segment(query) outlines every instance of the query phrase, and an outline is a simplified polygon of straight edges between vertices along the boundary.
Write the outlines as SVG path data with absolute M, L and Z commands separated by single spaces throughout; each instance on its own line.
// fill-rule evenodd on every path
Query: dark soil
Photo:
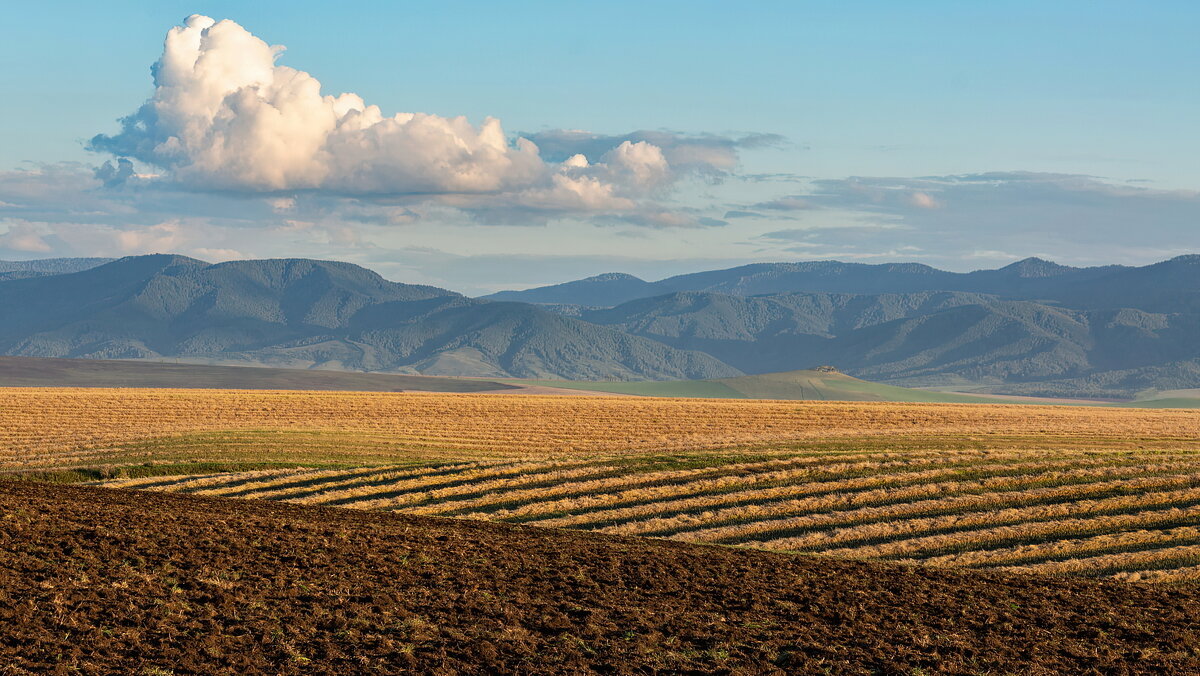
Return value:
M 0 673 L 256 674 L 261 673 L 710 673 L 1051 674 L 1200 673 L 1200 590 L 987 573 L 960 573 L 443 519 L 418 518 L 268 503 L 0 481 Z

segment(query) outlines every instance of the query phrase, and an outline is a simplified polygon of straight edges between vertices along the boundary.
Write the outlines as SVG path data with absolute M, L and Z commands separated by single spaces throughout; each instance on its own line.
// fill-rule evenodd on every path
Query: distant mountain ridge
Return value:
M 111 358 L 185 357 L 190 361 L 443 375 L 591 380 L 658 380 L 713 379 L 805 369 L 831 363 L 851 376 L 894 385 L 1047 396 L 1129 398 L 1139 393 L 1200 388 L 1200 255 L 1182 256 L 1151 265 L 1074 268 L 1034 258 L 996 269 L 956 274 L 910 263 L 873 265 L 829 261 L 751 265 L 648 281 L 627 274 L 606 274 L 544 288 L 474 299 L 436 287 L 394 283 L 354 264 L 298 259 L 232 262 L 213 265 L 176 255 L 130 257 L 76 272 L 12 271 L 27 278 L 0 279 L 0 355 Z
M 663 342 L 676 348 L 706 352 L 748 374 L 807 368 L 816 363 L 834 363 L 855 377 L 905 386 L 993 385 L 1000 392 L 1054 396 L 1122 397 L 1142 390 L 1193 387 L 1200 362 L 1200 312 L 1155 313 L 1131 308 L 1088 310 L 965 292 L 929 292 L 873 295 L 797 293 L 745 297 L 708 292 L 682 292 L 627 302 L 615 308 L 580 310 L 579 318 Z
M 554 314 L 531 305 L 480 302 L 443 289 L 389 282 L 372 271 L 347 263 L 299 259 L 227 262 L 215 265 L 181 256 L 155 255 L 127 258 L 75 273 L 0 282 L 0 353 L 21 356 L 111 358 L 186 357 L 214 362 L 449 375 L 579 378 L 680 379 L 731 376 L 741 373 L 705 354 L 680 351 L 658 342 Z
M 653 282 L 615 272 L 581 280 L 520 291 L 503 291 L 484 297 L 490 299 L 549 304 L 613 307 L 634 300 L 683 291 L 705 291 L 741 296 L 802 292 L 868 294 L 952 291 L 988 294 L 1015 300 L 1063 300 L 1083 307 L 1111 307 L 1114 291 L 1123 299 L 1140 295 L 1149 296 L 1155 310 L 1165 307 L 1159 286 L 1164 278 L 1185 286 L 1190 293 L 1200 292 L 1200 256 L 1182 256 L 1146 267 L 1108 266 L 1075 268 L 1031 257 L 997 269 L 962 273 L 948 272 L 918 263 L 870 264 L 824 261 L 750 264 L 733 268 L 680 275 Z
M 1185 255 L 1147 266 L 1071 267 L 1032 257 L 995 270 L 955 273 L 911 263 L 873 265 L 832 261 L 757 264 L 677 276 L 654 282 L 610 274 L 522 292 L 502 292 L 491 297 L 542 303 L 547 309 L 663 342 L 677 348 L 706 352 L 748 374 L 806 368 L 817 363 L 834 363 L 856 377 L 909 386 L 984 386 L 998 392 L 1060 396 L 1122 397 L 1144 390 L 1196 387 L 1200 378 L 1200 255 Z
M 0 281 L 25 278 L 77 272 L 111 262 L 113 258 L 51 258 L 23 261 L 8 261 L 0 260 Z

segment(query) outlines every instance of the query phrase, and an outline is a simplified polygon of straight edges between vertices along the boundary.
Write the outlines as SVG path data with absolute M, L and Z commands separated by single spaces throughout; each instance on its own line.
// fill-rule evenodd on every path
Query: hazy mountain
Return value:
M 25 261 L 0 261 L 0 273 L 17 272 L 21 271 L 51 274 L 59 274 L 77 272 L 99 266 L 115 260 L 111 258 L 50 258 Z
M 1196 387 L 1200 379 L 1171 376 L 1169 365 L 1200 359 L 1200 312 L 1152 313 L 1135 309 L 1078 310 L 1029 301 L 1012 301 L 985 294 L 954 292 L 864 295 L 811 293 L 743 297 L 716 293 L 682 292 L 623 304 L 614 308 L 581 311 L 581 318 L 663 342 L 676 348 L 706 352 L 747 373 L 765 373 L 829 363 L 861 378 L 910 385 L 992 384 L 1000 389 L 1068 395 L 1066 381 L 1084 383 L 1089 396 L 1123 396 L 1145 388 Z M 1121 379 L 1100 377 L 1107 372 L 1123 372 Z
M 856 377 L 908 386 L 991 387 L 992 391 L 1083 396 L 1129 396 L 1140 390 L 1200 388 L 1200 256 L 1184 256 L 1150 266 L 1072 268 L 1032 258 L 995 270 L 958 274 L 912 264 L 868 265 L 831 262 L 757 265 L 680 276 L 652 283 L 627 275 L 604 275 L 553 287 L 494 296 L 537 298 L 540 304 L 473 299 L 440 288 L 394 283 L 353 264 L 307 260 L 238 261 L 213 265 L 185 257 L 160 255 L 127 258 L 76 272 L 53 274 L 29 269 L 0 274 L 39 276 L 0 281 L 0 354 L 106 358 L 178 357 L 190 361 L 451 375 L 585 379 L 692 379 L 778 372 L 831 364 Z M 611 300 L 650 292 L 655 294 L 607 306 Z
M 490 300 L 513 301 L 544 304 L 562 304 L 607 307 L 635 299 L 656 295 L 663 292 L 657 286 L 632 275 L 621 273 L 607 273 L 575 281 L 523 291 L 503 291 L 485 297 Z
M 237 261 L 215 265 L 179 256 L 156 255 L 127 258 L 77 273 L 7 281 L 0 285 L 0 354 L 32 356 L 118 358 L 188 357 L 192 360 L 435 374 L 585 378 L 701 378 L 739 375 L 738 371 L 705 354 L 682 352 L 662 343 L 563 317 L 530 305 L 476 301 L 443 289 L 389 282 L 373 272 L 351 264 L 308 260 Z
M 1186 255 L 1143 267 L 1115 269 L 1110 273 L 1086 280 L 1080 279 L 1062 287 L 1053 297 L 1072 307 L 1105 308 L 1131 307 L 1157 312 L 1200 311 L 1200 255 Z
M 53 258 L 27 261 L 6 261 L 0 260 L 0 281 L 4 281 L 77 272 L 95 267 L 110 262 L 115 259 L 107 258 Z
M 947 272 L 919 264 L 883 264 L 875 265 L 829 261 L 753 264 L 727 269 L 681 275 L 654 282 L 613 274 L 523 291 L 505 291 L 488 297 L 516 301 L 570 305 L 611 307 L 633 300 L 682 291 L 705 291 L 741 296 L 812 292 L 858 294 L 915 293 L 931 291 L 951 291 L 991 294 L 1005 299 L 1055 301 L 1075 307 L 1100 308 L 1136 307 L 1154 311 L 1171 311 L 1184 295 L 1194 299 L 1200 292 L 1200 256 L 1183 256 L 1158 264 L 1137 268 L 1118 266 L 1074 268 L 1031 257 L 999 269 L 960 273 Z

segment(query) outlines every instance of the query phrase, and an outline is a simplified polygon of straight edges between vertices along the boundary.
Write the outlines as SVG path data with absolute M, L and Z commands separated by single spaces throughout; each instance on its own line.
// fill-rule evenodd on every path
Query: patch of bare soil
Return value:
M 1200 590 L 984 573 L 952 572 L 453 520 L 0 480 L 0 673 L 250 674 L 255 673 L 667 673 L 1058 674 L 1200 673 Z

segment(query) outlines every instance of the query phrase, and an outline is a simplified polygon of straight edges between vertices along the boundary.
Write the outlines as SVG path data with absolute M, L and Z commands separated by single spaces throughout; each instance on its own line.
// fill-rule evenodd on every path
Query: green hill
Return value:
M 1169 398 L 1141 400 L 1117 404 L 1115 406 L 1135 408 L 1200 408 L 1200 398 L 1177 397 Z
M 1148 390 L 1140 393 L 1135 401 L 1118 404 L 1117 406 L 1143 408 L 1200 408 L 1200 389 L 1178 389 L 1176 390 Z
M 718 380 L 713 382 L 722 384 L 739 393 L 746 398 L 765 399 L 852 401 L 937 402 L 946 403 L 997 403 L 996 399 L 986 397 L 929 391 L 892 386 L 861 380 L 836 371 L 816 369 L 746 376 Z
M 936 392 L 898 387 L 864 381 L 833 370 L 813 369 L 708 380 L 653 382 L 621 382 L 526 380 L 504 382 L 640 396 L 801 400 L 854 401 L 939 402 L 946 403 L 999 403 L 1000 400 L 988 397 Z

